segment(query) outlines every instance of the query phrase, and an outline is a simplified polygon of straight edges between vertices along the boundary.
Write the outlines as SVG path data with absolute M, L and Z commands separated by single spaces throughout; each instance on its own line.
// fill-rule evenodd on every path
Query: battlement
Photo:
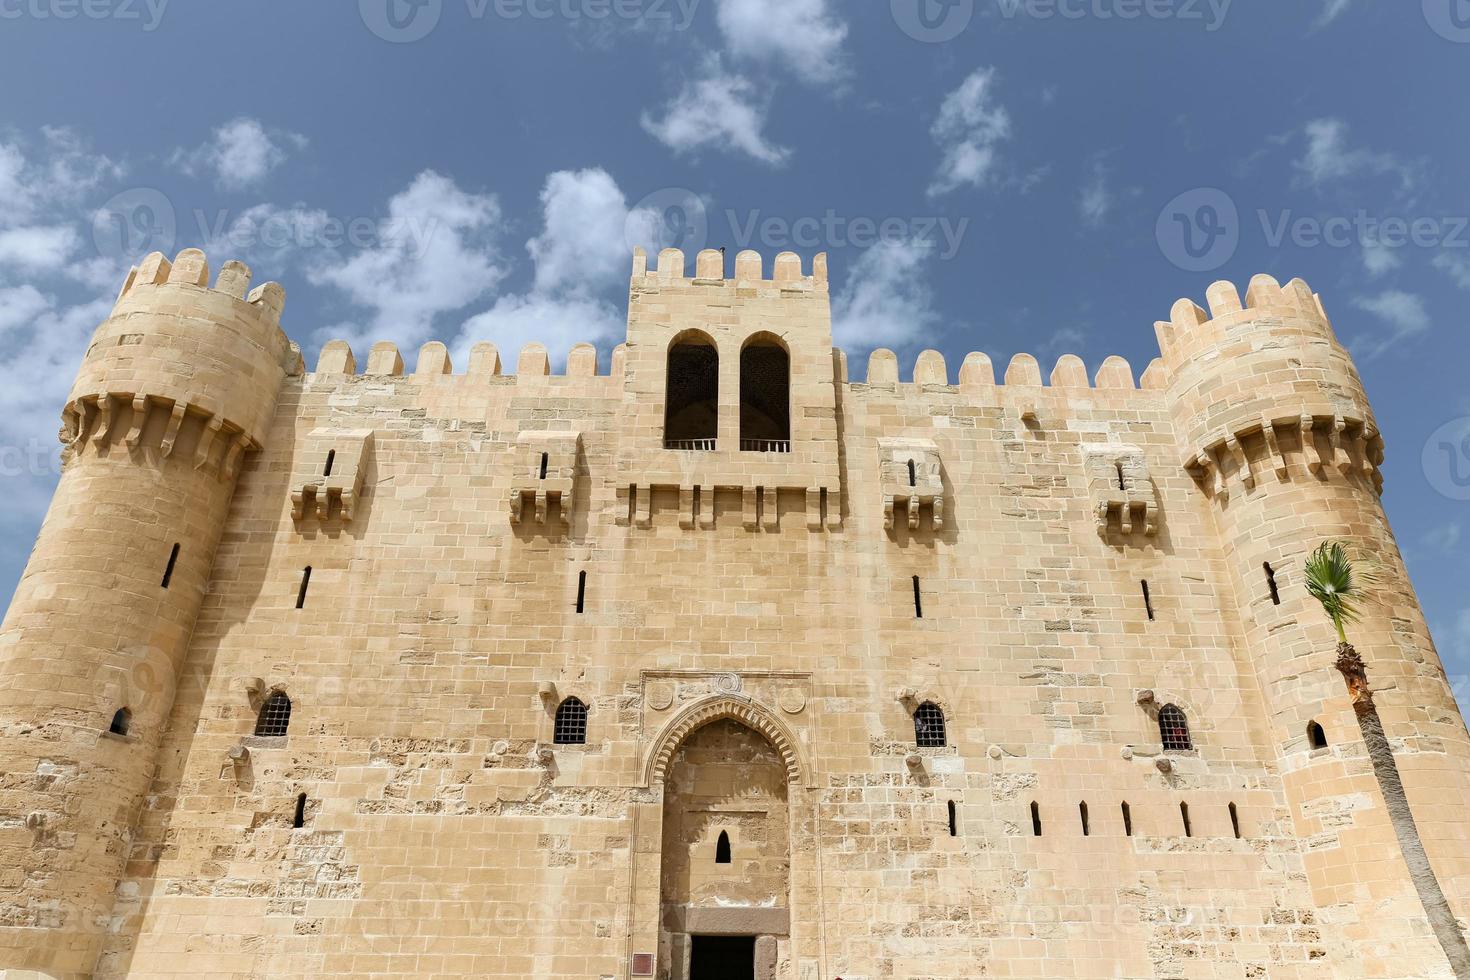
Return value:
M 1063 389 L 1140 390 L 1129 361 L 1117 355 L 1107 357 L 1090 379 L 1085 362 L 1073 353 L 1061 356 L 1045 381 L 1038 359 L 1028 353 L 1018 353 L 1013 357 L 998 384 L 991 357 L 981 352 L 972 352 L 966 355 L 959 372 L 958 385 L 962 388 L 978 388 L 1002 386 Z M 918 354 L 912 374 L 912 383 L 919 387 L 951 385 L 945 358 L 937 350 L 927 349 Z M 892 350 L 881 348 L 870 353 L 864 385 L 892 387 L 901 383 L 898 356 Z M 1144 390 L 1163 388 L 1162 363 L 1156 360 L 1141 378 Z
M 676 248 L 663 249 L 658 255 L 655 269 L 649 269 L 647 252 L 640 247 L 634 250 L 632 282 L 635 289 L 641 286 L 659 287 L 678 283 L 702 286 L 768 284 L 787 290 L 808 289 L 826 291 L 828 284 L 828 258 L 825 252 L 815 256 L 810 274 L 804 272 L 800 256 L 791 252 L 782 252 L 775 257 L 771 280 L 764 279 L 764 260 L 760 253 L 752 250 L 741 251 L 735 258 L 733 277 L 726 277 L 726 253 L 721 249 L 705 249 L 696 258 L 694 277 L 689 277 L 685 252 Z
M 184 286 L 209 290 L 210 266 L 204 251 L 192 248 L 181 251 L 172 262 L 160 252 L 152 253 L 130 271 L 117 298 L 114 313 L 127 299 L 137 303 L 149 303 L 151 290 L 161 286 Z M 252 272 L 246 264 L 237 260 L 229 260 L 222 265 L 212 291 L 232 298 L 255 309 L 262 322 L 279 329 L 286 296 L 284 288 L 277 282 L 268 282 L 251 289 Z
M 1336 337 L 1319 296 L 1300 278 L 1293 279 L 1284 287 L 1272 276 L 1260 273 L 1251 280 L 1243 303 L 1235 283 L 1217 280 L 1206 292 L 1207 312 L 1190 298 L 1179 299 L 1172 308 L 1169 321 L 1157 321 L 1155 328 L 1164 362 L 1171 371 L 1211 347 L 1237 338 L 1237 332 L 1241 327 L 1260 325 L 1287 333 L 1302 334 L 1335 343 Z
M 282 377 L 301 371 L 301 355 L 279 326 L 286 292 L 274 281 L 250 289 L 251 271 L 242 261 L 226 261 L 211 289 L 209 260 L 199 249 L 185 249 L 173 260 L 154 252 L 129 272 L 109 318 L 95 332 L 63 413 L 62 439 L 68 458 L 76 458 L 91 444 L 99 452 L 118 442 L 131 451 L 147 449 L 162 459 L 185 455 L 215 469 L 222 478 L 232 478 L 243 453 L 260 446 L 275 409 L 275 397 Z

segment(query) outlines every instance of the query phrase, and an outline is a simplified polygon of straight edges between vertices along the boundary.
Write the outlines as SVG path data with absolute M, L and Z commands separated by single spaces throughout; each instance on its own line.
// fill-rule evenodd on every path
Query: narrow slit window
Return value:
M 587 572 L 584 570 L 579 572 L 579 579 L 576 603 L 576 613 L 583 614 L 585 610 L 585 598 L 586 590 Z
M 1315 750 L 1327 748 L 1329 744 L 1323 727 L 1315 721 L 1311 721 L 1308 726 L 1308 736 L 1311 749 Z
M 1278 584 L 1273 566 L 1268 562 L 1264 564 L 1264 570 L 1271 599 L 1274 605 L 1281 606 L 1281 598 Z
M 167 589 L 170 587 L 172 578 L 175 570 L 181 547 L 180 543 L 175 543 L 169 556 L 161 583 L 162 589 Z
M 728 865 L 732 864 L 732 855 L 731 842 L 727 831 L 721 831 L 717 842 L 715 863 L 719 865 Z
M 911 459 L 907 462 L 909 481 L 909 487 L 916 487 L 917 483 L 917 469 L 915 460 Z
M 957 804 L 953 799 L 948 802 L 948 818 L 949 836 L 953 838 L 958 836 L 958 823 Z
M 1242 839 L 1242 833 L 1238 809 L 1236 803 L 1232 802 L 1229 805 L 1229 812 L 1235 839 Z
M 293 818 L 293 828 L 301 830 L 304 826 L 307 797 L 306 793 L 300 793 L 296 800 Z
M 1155 609 L 1153 604 L 1150 585 L 1146 579 L 1141 582 L 1142 594 L 1144 601 L 1146 611 L 1149 621 L 1155 621 L 1156 617 Z
M 1037 802 L 1033 801 L 1030 806 L 1033 832 L 1033 836 L 1038 837 L 1042 837 L 1042 826 L 1040 810 Z
M 1123 463 L 1119 462 L 1115 464 L 1119 490 L 1127 491 L 1126 482 L 1124 472 Z
M 332 474 L 335 462 L 336 454 L 336 450 L 329 450 L 326 459 L 323 476 L 330 477 Z
M 919 619 L 923 618 L 922 600 L 920 576 L 912 576 L 913 597 L 915 614 L 915 618 Z
M 303 609 L 305 605 L 308 590 L 313 567 L 307 566 L 303 571 L 296 604 L 296 609 Z
M 1188 804 L 1181 801 L 1180 808 L 1181 818 L 1185 837 L 1193 837 L 1192 824 Z
M 1133 837 L 1133 825 L 1131 813 L 1131 805 L 1126 801 L 1121 804 L 1121 809 L 1125 835 L 1129 837 Z
M 288 734 L 292 705 L 290 699 L 283 691 L 275 691 L 268 696 L 260 709 L 254 734 L 261 737 L 275 737 L 284 736 Z
M 549 453 L 543 452 L 540 457 L 539 480 L 546 480 L 549 466 Z
M 1090 821 L 1088 804 L 1085 802 L 1080 803 L 1079 810 L 1082 832 L 1084 836 L 1090 836 Z
M 121 707 L 114 713 L 109 729 L 110 734 L 122 736 L 128 736 L 130 731 L 132 716 L 130 709 L 126 707 Z

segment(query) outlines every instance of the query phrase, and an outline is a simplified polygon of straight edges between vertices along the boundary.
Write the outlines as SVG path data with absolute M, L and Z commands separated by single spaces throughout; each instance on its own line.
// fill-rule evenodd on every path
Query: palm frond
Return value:
M 1361 602 L 1365 589 L 1378 580 L 1371 566 L 1356 570 L 1342 542 L 1328 541 L 1319 546 L 1307 560 L 1304 570 L 1307 592 L 1321 604 L 1342 639 L 1346 640 L 1345 627 L 1361 620 Z

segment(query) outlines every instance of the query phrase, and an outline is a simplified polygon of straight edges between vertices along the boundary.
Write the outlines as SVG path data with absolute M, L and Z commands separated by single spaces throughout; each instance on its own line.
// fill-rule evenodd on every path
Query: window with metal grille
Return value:
M 285 692 L 277 691 L 269 695 L 260 710 L 255 731 L 255 736 L 285 736 L 288 731 L 292 704 Z
M 129 734 L 132 718 L 132 714 L 129 708 L 123 707 L 115 711 L 109 730 L 111 734 L 125 736 Z
M 585 704 L 576 698 L 568 698 L 558 707 L 555 718 L 554 733 L 554 743 L 560 745 L 580 745 L 586 743 L 588 710 Z
M 916 741 L 917 747 L 945 747 L 947 743 L 946 723 L 942 710 L 936 705 L 930 702 L 925 702 L 918 707 L 914 714 Z
M 1189 751 L 1193 748 L 1191 735 L 1186 715 L 1178 706 L 1169 703 L 1160 711 L 1159 721 L 1163 750 L 1168 751 Z

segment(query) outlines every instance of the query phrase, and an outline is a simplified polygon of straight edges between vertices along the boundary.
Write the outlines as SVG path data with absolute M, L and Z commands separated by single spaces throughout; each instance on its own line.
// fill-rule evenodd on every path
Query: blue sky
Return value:
M 584 339 L 607 353 L 621 336 L 630 243 L 678 237 L 683 245 L 831 253 L 837 337 L 856 365 L 877 344 L 899 349 L 907 373 L 919 349 L 940 348 L 955 373 L 964 353 L 1081 355 L 1093 368 L 1116 352 L 1141 371 L 1156 353 L 1152 327 L 1181 295 L 1200 299 L 1214 278 L 1303 277 L 1317 289 L 1358 361 L 1387 439 L 1387 506 L 1452 676 L 1470 676 L 1470 618 L 1463 539 L 1470 526 L 1470 392 L 1463 380 L 1470 279 L 1469 1 L 1454 0 L 774 0 L 274 0 L 229 4 L 160 0 L 0 0 L 0 82 L 9 95 L 0 124 L 0 343 L 14 383 L 0 391 L 0 473 L 12 503 L 0 519 L 0 592 L 18 579 L 56 478 L 58 412 L 90 333 L 105 315 L 129 261 L 150 248 L 207 247 L 215 262 L 237 256 L 288 287 L 287 328 L 309 357 L 330 337 L 350 338 L 362 360 L 372 340 L 397 340 L 410 363 L 423 340 L 496 340 L 510 364 L 522 342 L 542 338 L 557 356 Z

